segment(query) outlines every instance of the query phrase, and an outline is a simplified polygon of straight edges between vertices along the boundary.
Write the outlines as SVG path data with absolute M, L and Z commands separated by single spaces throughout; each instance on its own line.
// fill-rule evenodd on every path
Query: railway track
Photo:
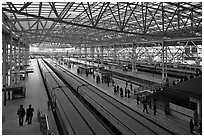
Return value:
M 87 109 L 70 90 L 58 77 L 44 62 L 40 61 L 39 62 L 40 67 L 43 77 L 44 81 L 45 81 L 49 96 L 51 97 L 52 104 L 52 108 L 57 115 L 58 117 L 60 129 L 60 133 L 62 134 L 81 135 L 103 135 L 108 134 L 106 135 L 114 134 L 112 131 L 107 128 L 100 122 L 98 120 L 95 116 L 91 113 Z
M 101 115 L 104 119 L 110 123 L 122 134 L 126 134 L 126 135 L 130 134 L 149 135 L 158 135 L 160 134 L 165 135 L 174 134 L 173 132 L 149 119 L 144 116 L 138 112 L 130 108 L 118 101 L 112 97 L 106 94 L 97 88 L 91 85 L 82 79 L 79 78 L 74 75 L 65 69 L 55 64 L 51 61 L 50 60 L 46 60 L 47 65 L 59 76 L 66 85 L 70 87 L 78 93 L 77 93 L 83 102 L 88 102 L 87 106 L 91 106 L 89 110 L 93 110 L 93 112 L 91 113 L 97 112 L 97 115 Z

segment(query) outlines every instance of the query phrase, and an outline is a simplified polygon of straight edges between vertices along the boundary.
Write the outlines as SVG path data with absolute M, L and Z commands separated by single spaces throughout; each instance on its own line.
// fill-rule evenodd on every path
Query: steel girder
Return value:
M 137 41 L 138 42 L 161 39 L 164 37 L 170 38 L 193 37 L 202 36 L 202 2 L 181 2 L 177 3 L 163 2 L 131 2 L 116 2 L 112 3 L 108 2 L 82 2 L 78 3 L 74 2 L 28 2 L 16 3 L 8 2 L 2 4 L 2 8 L 4 16 L 3 21 L 13 25 L 13 29 L 26 41 L 32 45 L 42 46 L 46 43 L 48 45 L 54 41 L 60 45 L 63 43 L 68 44 L 95 44 L 100 43 L 100 45 L 107 44 L 112 44 L 116 42 L 124 43 Z

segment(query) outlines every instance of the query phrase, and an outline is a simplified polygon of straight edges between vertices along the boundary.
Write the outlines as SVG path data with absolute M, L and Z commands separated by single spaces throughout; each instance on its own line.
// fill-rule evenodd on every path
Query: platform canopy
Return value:
M 82 44 L 87 45 L 108 45 L 113 44 L 116 42 L 120 43 L 133 42 L 143 42 L 155 40 L 182 38 L 180 39 L 202 37 L 202 2 L 127 2 L 21 2 L 15 1 L 17 2 L 3 2 L 2 7 L 2 15 L 3 28 L 8 27 L 18 35 L 23 41 L 28 43 L 30 46 L 43 47 L 70 47 L 77 46 Z
M 165 90 L 159 91 L 149 96 L 152 98 L 156 100 L 165 104 L 165 103 L 169 103 L 175 101 L 181 100 L 187 98 L 195 98 L 199 100 L 202 100 L 202 76 L 198 76 L 198 77 L 188 80 L 171 87 L 170 87 L 163 89 Z

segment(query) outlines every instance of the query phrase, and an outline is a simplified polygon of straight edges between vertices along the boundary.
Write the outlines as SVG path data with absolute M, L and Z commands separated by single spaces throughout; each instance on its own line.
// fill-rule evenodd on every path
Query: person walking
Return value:
M 107 85 L 109 88 L 110 80 L 110 79 L 107 79 Z
M 130 90 L 132 91 L 133 90 L 133 86 L 131 82 L 130 84 Z
M 19 126 L 23 126 L 23 124 L 25 113 L 25 108 L 24 110 L 23 105 L 20 105 L 20 107 L 17 112 L 17 114 L 19 117 Z
M 194 129 L 194 126 L 193 119 L 190 119 L 189 128 L 190 126 L 190 133 L 193 133 Z
M 153 109 L 154 115 L 156 115 L 157 111 L 156 101 L 154 99 L 153 105 Z
M 115 83 L 113 79 L 112 80 L 112 85 L 113 87 Z
M 28 124 L 32 124 L 32 119 L 34 110 L 31 106 L 31 105 L 30 103 L 29 108 L 27 108 L 26 115 L 27 116 L 27 120 Z
M 119 85 L 117 85 L 117 91 L 119 94 Z
M 121 86 L 120 91 L 120 96 L 123 97 L 123 88 Z
M 118 92 L 117 91 L 116 85 L 114 85 L 114 93 Z
M 128 86 L 128 82 L 126 80 L 126 88 Z
M 137 104 L 139 105 L 140 98 L 138 94 L 136 98 L 137 100 Z
M 127 89 L 127 97 L 130 98 L 130 91 L 131 90 Z
M 144 99 L 143 104 L 143 113 L 146 109 L 146 111 L 148 115 L 147 105 L 147 101 L 148 100 Z
M 136 88 L 134 88 L 134 94 L 136 94 Z
M 98 74 L 96 77 L 96 82 L 98 85 L 99 81 L 100 78 Z

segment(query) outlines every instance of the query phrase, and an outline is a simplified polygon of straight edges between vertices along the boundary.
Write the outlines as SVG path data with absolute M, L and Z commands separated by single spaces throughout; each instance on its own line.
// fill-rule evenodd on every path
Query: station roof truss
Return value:
M 164 38 L 170 39 L 181 38 L 183 39 L 188 38 L 193 38 L 202 37 L 202 2 L 146 2 L 4 2 L 2 5 L 2 24 L 8 27 L 20 37 L 20 38 L 31 46 L 44 47 L 67 47 L 85 45 L 90 45 L 94 46 L 101 45 L 108 45 L 116 43 L 141 42 L 160 40 Z

